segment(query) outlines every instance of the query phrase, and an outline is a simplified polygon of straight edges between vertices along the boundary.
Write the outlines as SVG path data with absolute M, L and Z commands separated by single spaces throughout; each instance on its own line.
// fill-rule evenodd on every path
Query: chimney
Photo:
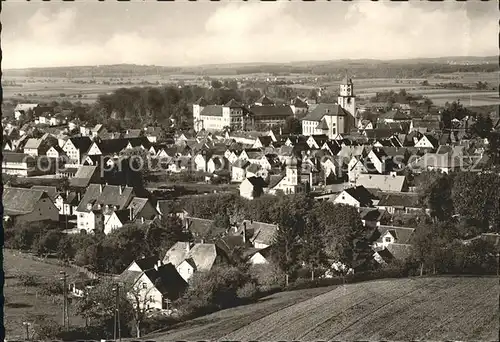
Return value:
M 162 260 L 158 260 L 157 262 L 157 266 L 160 267 L 162 266 Z
M 243 225 L 243 242 L 246 243 L 246 237 L 247 231 L 246 227 L 246 223 L 244 220 Z
M 154 268 L 157 272 L 158 270 L 158 264 L 157 262 L 154 266 Z
M 81 201 L 81 196 L 80 192 L 77 192 L 77 195 L 78 201 Z
M 187 242 L 186 245 L 186 252 L 187 254 L 190 250 L 190 242 Z
M 144 221 L 144 217 L 141 217 L 141 223 L 144 223 L 145 219 Z
M 119 194 L 122 195 L 123 193 L 123 189 L 121 185 L 119 185 Z
M 133 218 L 133 209 L 131 206 L 129 209 L 129 218 L 132 222 Z

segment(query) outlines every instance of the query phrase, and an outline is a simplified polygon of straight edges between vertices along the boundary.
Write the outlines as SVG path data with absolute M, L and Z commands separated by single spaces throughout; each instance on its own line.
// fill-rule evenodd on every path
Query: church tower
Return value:
M 355 97 L 354 92 L 352 79 L 348 78 L 346 74 L 340 85 L 338 100 L 338 104 L 345 110 L 350 113 L 349 120 L 346 120 L 346 132 L 349 132 L 351 128 L 356 128 L 357 126 Z

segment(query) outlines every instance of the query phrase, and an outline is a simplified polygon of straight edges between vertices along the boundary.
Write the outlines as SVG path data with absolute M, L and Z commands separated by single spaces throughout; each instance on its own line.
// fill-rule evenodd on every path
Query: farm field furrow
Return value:
M 318 340 L 322 339 L 347 340 L 406 340 L 413 339 L 436 340 L 450 339 L 459 340 L 496 340 L 498 332 L 498 280 L 494 277 L 436 277 L 373 281 L 348 285 L 318 292 L 315 296 L 304 296 L 299 300 L 286 300 L 286 296 L 298 296 L 298 293 L 312 290 L 301 290 L 277 294 L 262 299 L 260 303 L 229 309 L 187 322 L 169 331 L 148 336 L 158 341 L 189 340 L 270 340 L 283 339 Z
M 364 307 L 363 302 L 371 302 L 376 299 L 376 294 L 385 290 L 399 292 L 406 292 L 411 290 L 412 286 L 411 280 L 405 280 L 406 287 L 399 287 L 390 281 L 378 281 L 370 282 L 371 286 L 368 288 L 362 284 L 347 285 L 345 289 L 339 287 L 333 291 L 308 301 L 299 304 L 265 318 L 254 325 L 259 326 L 259 330 L 253 330 L 252 325 L 225 337 L 225 339 L 242 339 L 246 336 L 260 340 L 271 340 L 276 338 L 295 339 L 301 339 L 301 335 L 309 329 L 321 323 L 332 316 L 338 315 L 343 317 L 349 314 L 349 307 Z M 368 306 L 371 304 L 364 304 Z
M 342 312 L 333 316 L 301 337 L 301 339 L 313 339 L 322 338 L 326 336 L 330 338 L 336 339 L 338 335 L 354 329 L 354 326 L 366 327 L 366 324 L 357 324 L 367 318 L 373 317 L 373 313 L 382 310 L 394 302 L 408 297 L 415 292 L 423 291 L 423 288 L 427 287 L 431 284 L 414 281 L 406 287 L 397 287 L 397 292 L 389 287 L 385 288 L 380 292 L 375 293 L 372 299 L 360 306 L 353 305 Z
M 326 292 L 331 291 L 333 287 L 326 287 L 324 288 L 317 288 L 299 291 L 277 293 L 264 298 L 257 303 L 224 310 L 202 317 L 187 322 L 176 327 L 170 331 L 148 335 L 153 339 L 162 340 L 160 337 L 164 335 L 168 336 L 168 340 L 182 340 L 211 339 L 217 340 L 237 329 L 241 328 L 273 313 L 300 302 L 320 295 Z
M 451 300 L 448 294 L 451 293 L 453 297 L 466 297 L 467 292 L 470 291 L 470 284 L 458 283 L 451 283 L 445 288 L 432 286 L 432 284 L 423 288 L 421 292 L 415 292 L 410 294 L 405 298 L 390 302 L 387 306 L 380 310 L 372 312 L 372 314 L 335 337 L 349 340 L 358 339 L 368 336 L 373 339 L 379 339 L 402 340 L 426 338 L 422 335 L 428 330 L 447 319 L 449 313 L 453 312 L 456 303 Z M 441 305 L 433 306 L 432 303 L 446 303 L 446 305 Z M 414 301 L 415 296 L 418 298 L 425 298 L 425 300 Z M 333 336 L 325 334 L 325 336 L 333 337 Z M 365 330 L 369 327 L 368 331 Z

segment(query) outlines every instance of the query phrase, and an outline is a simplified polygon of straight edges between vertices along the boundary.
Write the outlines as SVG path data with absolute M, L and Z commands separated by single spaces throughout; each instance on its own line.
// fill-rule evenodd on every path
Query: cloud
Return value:
M 31 14 L 24 24 L 27 34 L 6 35 L 2 43 L 4 68 L 39 66 L 80 65 L 128 63 L 167 65 L 185 65 L 242 62 L 281 62 L 307 60 L 374 58 L 384 59 L 460 55 L 493 55 L 497 53 L 497 21 L 484 19 L 485 11 L 475 11 L 465 6 L 449 5 L 438 7 L 430 5 L 395 4 L 384 2 L 333 3 L 319 7 L 321 21 L 312 15 L 302 15 L 294 6 L 314 6 L 315 4 L 297 4 L 286 2 L 268 3 L 220 3 L 206 15 L 205 20 L 190 21 L 193 7 L 183 6 L 170 18 L 161 16 L 155 12 L 149 12 L 152 21 L 147 21 L 147 10 L 142 6 L 140 19 L 144 24 L 134 23 L 132 10 L 129 19 L 115 21 L 115 25 L 107 25 L 105 21 L 93 21 L 84 16 L 93 11 L 78 11 L 79 7 L 65 7 L 51 13 L 42 8 Z M 4 30 L 14 29 L 14 21 L 4 25 Z M 148 30 L 134 30 L 134 25 L 144 28 L 147 24 Z M 180 32 L 184 34 L 169 35 L 164 32 Z M 98 40 L 95 36 L 95 32 L 102 32 Z M 331 13 L 331 20 L 326 16 L 325 12 Z M 151 10 L 159 7 L 150 6 Z

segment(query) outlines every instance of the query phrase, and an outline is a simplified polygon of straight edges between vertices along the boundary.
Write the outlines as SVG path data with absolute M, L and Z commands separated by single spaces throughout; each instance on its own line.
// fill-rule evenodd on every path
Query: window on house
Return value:
M 390 237 L 386 237 L 385 240 L 385 242 L 391 242 L 391 238 Z
M 147 289 L 147 283 L 145 282 L 142 283 L 142 288 L 145 289 Z
M 154 298 L 151 294 L 149 297 L 149 301 L 152 302 L 154 302 Z

